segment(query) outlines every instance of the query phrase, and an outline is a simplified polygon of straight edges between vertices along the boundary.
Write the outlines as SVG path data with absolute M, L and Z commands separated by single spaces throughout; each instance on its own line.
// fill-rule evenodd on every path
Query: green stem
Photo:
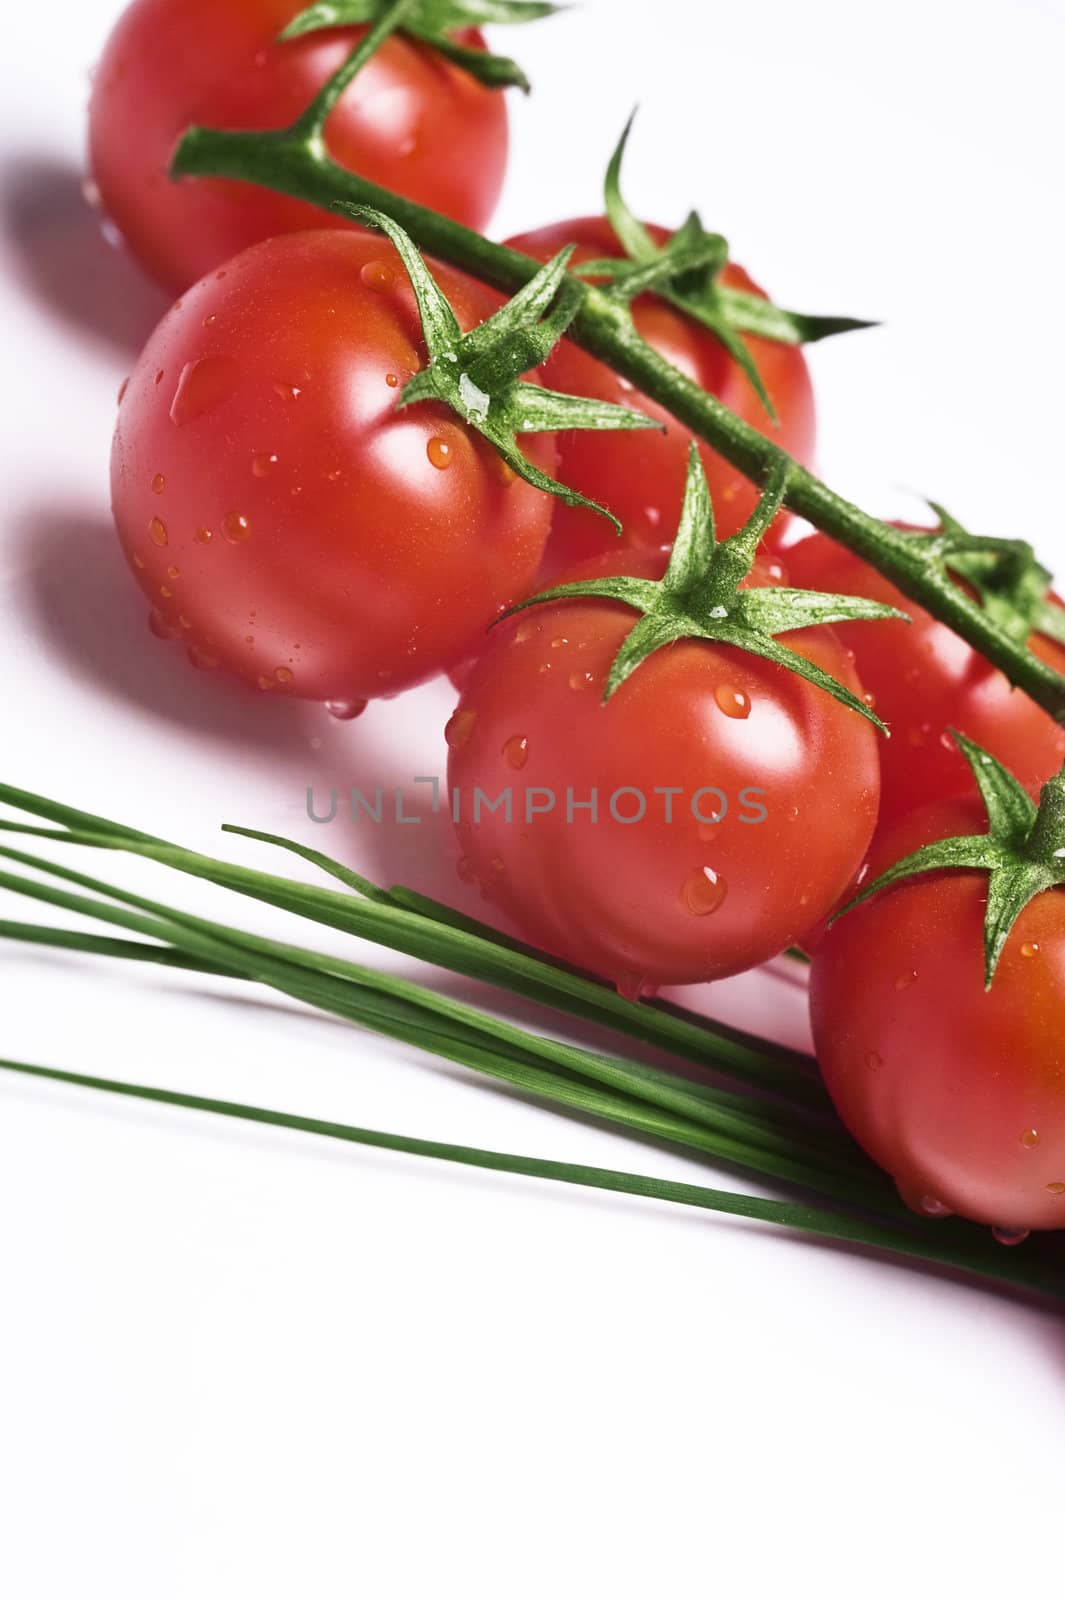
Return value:
M 934 1262 L 1003 1284 L 1060 1299 L 1065 1298 L 1065 1284 L 1060 1265 L 1053 1257 L 1042 1258 L 1031 1252 L 1009 1252 L 961 1240 L 951 1232 L 889 1224 L 854 1218 L 802 1204 L 767 1199 L 609 1169 L 545 1160 L 391 1134 L 335 1122 L 103 1078 L 0 1060 L 0 1070 L 26 1077 L 304 1133 L 369 1147 L 472 1167 L 661 1201 L 764 1222 L 828 1240 L 870 1247 L 906 1258 Z
M 232 132 L 193 128 L 182 139 L 171 167 L 174 177 L 213 176 L 254 183 L 332 210 L 353 205 L 373 207 L 393 217 L 423 249 L 506 293 L 516 292 L 540 270 L 541 262 L 488 240 L 452 220 L 378 186 L 330 160 L 321 138 L 301 123 L 281 133 Z M 785 501 L 789 508 L 865 559 L 908 596 L 954 630 L 1060 723 L 1065 723 L 1065 679 L 1016 640 L 933 564 L 919 542 L 909 539 L 839 495 L 799 463 L 792 464 Z M 602 289 L 573 279 L 580 306 L 567 336 L 634 384 L 760 487 L 779 464 L 792 461 L 788 454 L 660 356 L 638 335 L 627 307 Z
M 325 157 L 324 130 L 328 118 L 346 89 L 366 63 L 402 24 L 406 13 L 412 11 L 414 0 L 395 0 L 376 21 L 344 64 L 326 83 L 303 115 L 290 131 L 292 136 L 300 138 L 319 157 Z

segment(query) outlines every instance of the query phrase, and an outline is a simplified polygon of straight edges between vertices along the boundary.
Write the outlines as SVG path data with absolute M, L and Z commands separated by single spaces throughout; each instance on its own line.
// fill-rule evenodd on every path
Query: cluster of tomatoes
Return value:
M 927 840 L 982 829 L 970 774 L 947 730 L 958 727 L 1035 787 L 1065 759 L 1065 733 L 958 638 L 860 560 L 819 533 L 796 540 L 775 524 L 749 581 L 871 597 L 899 607 L 913 620 L 851 623 L 788 635 L 788 645 L 874 706 L 891 736 L 788 668 L 719 642 L 688 638 L 654 654 L 605 702 L 609 668 L 635 619 L 628 605 L 603 597 L 558 600 L 505 615 L 537 589 L 594 575 L 660 576 L 681 511 L 690 436 L 666 411 L 565 339 L 537 375 L 549 388 L 635 407 L 662 424 L 661 431 L 543 434 L 522 442 L 537 467 L 612 511 L 624 531 L 523 481 L 467 422 L 436 401 L 395 409 L 401 389 L 426 361 L 418 307 L 401 259 L 390 242 L 279 194 L 216 180 L 167 181 L 168 160 L 184 127 L 281 128 L 293 122 L 363 31 L 340 27 L 278 44 L 300 0 L 136 0 L 111 38 L 96 76 L 91 118 L 91 162 L 104 205 L 144 264 L 180 292 L 123 389 L 113 457 L 113 501 L 119 535 L 160 637 L 183 641 L 196 667 L 225 667 L 259 691 L 323 700 L 340 716 L 446 671 L 461 688 L 447 731 L 451 785 L 494 802 L 459 814 L 460 868 L 536 944 L 632 994 L 741 972 L 796 944 L 814 951 L 812 998 L 819 1061 L 845 1121 L 925 1215 L 959 1211 L 1015 1236 L 1065 1219 L 1065 924 L 1057 894 L 1041 896 L 1022 914 L 991 992 L 983 992 L 984 875 L 939 873 L 904 884 L 826 927 L 863 869 L 876 871 Z M 336 161 L 477 228 L 488 220 L 502 180 L 508 135 L 502 98 L 414 39 L 391 37 L 345 93 L 326 131 Z M 758 428 L 772 428 L 752 385 L 713 333 L 652 292 L 634 301 L 636 328 L 653 348 Z M 797 346 L 746 337 L 779 419 L 774 438 L 804 463 L 814 446 L 814 406 L 807 365 Z M 566 221 L 508 241 L 540 262 L 575 243 L 576 263 L 624 254 L 608 221 L 593 217 Z M 721 539 L 743 525 L 757 494 L 722 458 L 700 443 Z M 431 266 L 464 331 L 498 310 L 500 298 L 460 272 Z M 1064 649 L 1036 638 L 1032 646 L 1064 670 Z M 753 290 L 744 272 L 729 264 L 725 282 Z

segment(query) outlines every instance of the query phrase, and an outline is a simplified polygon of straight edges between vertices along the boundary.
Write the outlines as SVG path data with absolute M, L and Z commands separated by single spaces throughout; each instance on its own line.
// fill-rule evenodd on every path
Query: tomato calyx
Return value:
M 451 35 L 457 31 L 486 24 L 518 24 L 546 18 L 561 8 L 544 0 L 321 0 L 296 16 L 278 37 L 283 43 L 319 30 L 366 24 L 373 25 L 373 47 L 364 53 L 362 40 L 358 51 L 360 68 L 392 32 L 402 32 L 429 47 L 491 89 L 516 87 L 527 93 L 531 86 L 521 67 L 513 59 L 457 42 Z
M 846 317 L 816 316 L 786 311 L 759 295 L 726 286 L 718 280 L 729 259 L 728 241 L 720 234 L 708 232 L 694 210 L 666 244 L 659 246 L 625 202 L 620 187 L 621 165 L 636 111 L 631 115 L 608 165 L 604 186 L 605 210 L 626 256 L 584 262 L 576 269 L 581 276 L 608 279 L 607 297 L 625 306 L 637 295 L 650 290 L 712 333 L 743 371 L 773 422 L 778 421 L 776 410 L 743 334 L 791 345 L 810 343 L 838 333 L 876 326 L 872 322 Z
M 343 207 L 356 221 L 384 232 L 397 248 L 414 289 L 430 363 L 406 382 L 396 402 L 396 410 L 427 399 L 442 402 L 490 442 L 513 471 L 525 481 L 573 506 L 582 506 L 607 518 L 620 535 L 621 523 L 607 509 L 541 471 L 521 452 L 516 435 L 578 429 L 604 430 L 661 428 L 660 424 L 638 412 L 606 402 L 558 392 L 520 381 L 520 374 L 540 366 L 565 332 L 577 309 L 580 290 L 565 277 L 573 246 L 561 251 L 500 310 L 469 333 L 463 334 L 456 316 L 409 236 L 393 219 L 369 208 Z
M 1033 632 L 1065 645 L 1065 610 L 1050 601 L 1051 573 L 1038 562 L 1031 544 L 1022 540 L 996 540 L 972 534 L 938 502 L 928 502 L 940 525 L 936 531 L 911 536 L 912 542 L 921 547 L 928 562 L 939 566 L 945 575 L 953 574 L 974 589 L 985 611 L 1008 637 L 1024 646 Z
M 789 669 L 817 686 L 888 733 L 869 705 L 809 659 L 779 643 L 776 634 L 849 620 L 909 619 L 893 607 L 862 598 L 775 587 L 741 588 L 752 567 L 761 541 L 783 503 L 792 463 L 784 460 L 773 469 L 757 505 L 744 527 L 727 540 L 717 542 L 709 487 L 697 447 L 692 444 L 680 522 L 666 572 L 660 581 L 619 575 L 555 586 L 511 608 L 507 616 L 533 605 L 570 598 L 600 597 L 622 602 L 642 614 L 614 659 L 603 696 L 604 704 L 642 663 L 659 649 L 683 639 L 702 639 L 730 645 Z
M 988 818 L 988 832 L 983 835 L 953 837 L 929 844 L 901 859 L 866 887 L 833 918 L 833 923 L 864 901 L 912 877 L 943 870 L 976 870 L 990 873 L 984 929 L 985 989 L 991 989 L 1002 952 L 1017 919 L 1031 900 L 1051 889 L 1065 886 L 1065 775 L 1059 774 L 1043 786 L 1038 807 L 1015 777 L 989 753 L 957 731 L 951 729 L 951 736 L 973 772 Z

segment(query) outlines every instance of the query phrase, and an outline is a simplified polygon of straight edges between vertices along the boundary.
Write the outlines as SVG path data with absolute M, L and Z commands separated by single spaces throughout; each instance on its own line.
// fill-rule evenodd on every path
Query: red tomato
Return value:
M 686 479 L 691 435 L 670 414 L 591 356 L 563 340 L 541 369 L 547 386 L 633 407 L 665 424 L 666 433 L 572 433 L 560 439 L 559 474 L 561 480 L 612 510 L 625 527 L 621 548 L 660 549 L 671 543 L 679 518 Z M 800 349 L 752 337 L 746 340 L 779 415 L 780 428 L 774 427 L 746 376 L 711 333 L 655 296 L 642 295 L 633 304 L 638 331 L 660 354 L 799 459 L 809 462 L 814 446 L 814 403 L 807 365 Z M 575 262 L 624 255 L 606 218 L 585 217 L 557 224 L 510 239 L 511 246 L 545 262 L 568 243 L 577 243 Z M 618 543 L 607 524 L 587 510 L 558 505 L 547 561 L 552 573 Z M 700 444 L 720 537 L 727 537 L 742 525 L 756 505 L 759 492 L 708 445 Z M 726 285 L 761 293 L 742 268 L 730 263 L 722 276 Z M 666 229 L 649 229 L 659 244 L 670 237 Z
M 647 659 L 604 706 L 601 697 L 611 663 L 637 615 L 621 603 L 597 598 L 553 602 L 520 612 L 494 628 L 448 725 L 449 778 L 463 858 L 460 873 L 506 910 L 527 937 L 548 951 L 617 984 L 623 993 L 722 977 L 765 961 L 796 940 L 832 907 L 857 870 L 872 834 L 878 799 L 877 735 L 870 723 L 789 671 L 729 646 L 682 640 Z M 852 687 L 858 685 L 844 652 L 827 629 L 790 634 L 788 643 Z M 567 574 L 568 580 L 620 570 L 614 553 Z M 512 817 L 477 804 L 477 789 L 493 800 L 512 790 Z M 649 575 L 647 559 L 630 554 L 623 569 Z M 586 807 L 595 790 L 597 817 Z
M 984 990 L 983 922 L 988 890 L 987 873 L 955 870 L 914 878 L 875 897 L 837 921 L 814 956 L 810 990 L 815 1044 L 824 1080 L 842 1118 L 869 1155 L 892 1175 L 908 1203 L 929 1216 L 951 1211 L 1010 1232 L 1065 1227 L 1065 895 L 1059 889 L 1040 895 L 1023 911 L 1007 943 L 990 993 Z M 937 803 L 905 818 L 875 847 L 873 875 L 924 844 L 947 836 L 986 833 L 986 814 L 976 798 Z
M 903 609 L 913 621 L 840 624 L 837 635 L 854 653 L 858 674 L 893 736 L 881 746 L 882 789 L 880 826 L 887 827 L 902 813 L 939 798 L 966 791 L 971 783 L 970 769 L 947 732 L 954 727 L 992 753 L 1026 785 L 1035 787 L 1058 770 L 1065 758 L 1065 731 L 961 638 L 904 595 L 873 568 L 829 538 L 818 533 L 790 547 L 785 557 L 791 579 L 802 587 L 867 597 Z M 1065 649 L 1035 634 L 1030 647 L 1057 670 L 1065 673 Z
M 442 405 L 425 402 L 396 413 L 393 401 L 426 357 L 412 291 L 394 247 L 378 237 L 352 231 L 291 234 L 256 246 L 195 287 L 165 318 L 142 355 L 121 404 L 112 462 L 113 504 L 123 547 L 155 609 L 155 631 L 188 639 L 198 665 L 222 663 L 251 683 L 309 698 L 345 701 L 393 693 L 465 658 L 504 606 L 527 591 L 549 531 L 552 499 L 515 477 L 490 446 Z M 435 265 L 433 271 L 465 329 L 487 318 L 497 298 L 455 272 Z M 554 441 L 540 435 L 528 441 L 529 455 L 547 472 L 554 471 Z
M 311 228 L 351 226 L 335 215 L 268 190 L 222 180 L 168 180 L 168 165 L 180 136 L 191 124 L 242 130 L 283 128 L 297 119 L 367 30 L 361 27 L 321 31 L 281 44 L 277 36 L 305 6 L 305 0 L 134 0 L 113 30 L 96 73 L 90 109 L 90 160 L 104 206 L 146 268 L 179 291 L 246 247 L 277 234 Z M 419 43 L 395 35 L 385 43 L 348 88 L 327 124 L 327 145 L 337 162 L 365 177 L 480 230 L 492 214 L 502 185 L 508 143 L 505 99 Z M 465 43 L 484 44 L 471 29 L 462 36 Z

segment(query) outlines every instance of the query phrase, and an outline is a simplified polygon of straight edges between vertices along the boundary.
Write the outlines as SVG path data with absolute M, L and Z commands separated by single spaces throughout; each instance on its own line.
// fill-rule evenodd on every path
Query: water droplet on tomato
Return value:
M 1040 1142 L 1040 1136 L 1038 1131 L 1034 1129 L 1028 1129 L 1021 1133 L 1020 1137 L 1020 1141 L 1023 1146 L 1028 1149 L 1036 1148 Z
M 529 619 L 521 622 L 516 629 L 514 637 L 516 643 L 524 643 L 543 632 L 542 624 L 533 620 Z
M 751 709 L 750 697 L 744 692 L 726 684 L 717 686 L 714 697 L 719 709 L 727 716 L 734 719 L 745 719 L 749 717 Z
M 184 630 L 191 630 L 192 624 L 190 619 L 184 614 L 179 614 L 178 619 L 179 627 Z
M 215 314 L 211 313 L 203 319 L 203 328 L 209 328 L 213 326 L 217 323 L 217 317 Z
M 155 372 L 154 381 L 155 385 L 159 386 L 162 382 L 165 376 L 165 369 L 160 369 Z
M 952 1215 L 950 1208 L 943 1202 L 934 1196 L 926 1195 L 919 1200 L 919 1209 L 922 1214 L 931 1218 L 942 1218 Z
M 865 692 L 862 697 L 864 703 L 870 710 L 874 710 L 876 706 L 876 698 L 874 694 L 870 692 Z
M 173 591 L 168 585 L 162 585 L 159 592 L 162 597 L 168 599 L 173 597 Z
M 266 477 L 277 463 L 279 457 L 274 453 L 261 453 L 254 456 L 252 464 L 253 475 L 260 478 Z
M 648 506 L 644 508 L 644 515 L 648 523 L 653 527 L 657 527 L 661 519 L 661 512 L 660 508 L 653 506 Z
M 646 980 L 644 975 L 629 971 L 624 971 L 618 975 L 615 984 L 618 995 L 623 999 L 632 1003 L 638 1002 L 646 990 Z
M 212 530 L 206 527 L 201 525 L 196 530 L 193 537 L 196 542 L 202 544 L 207 544 L 212 540 L 213 536 Z
M 895 992 L 901 992 L 913 985 L 917 981 L 918 975 L 917 970 L 911 969 L 897 976 L 894 983 Z
M 1065 1195 L 1065 1182 L 1058 1181 L 1049 1183 L 1046 1186 L 1047 1192 L 1053 1195 L 1058 1196 Z
M 168 532 L 164 523 L 157 517 L 153 517 L 149 524 L 149 535 L 153 543 L 160 547 L 166 546 L 168 542 Z
M 213 356 L 187 363 L 182 370 L 170 409 L 170 419 L 176 426 L 183 426 L 213 411 L 231 397 L 236 390 L 239 373 L 238 365 L 229 357 Z
M 151 487 L 153 493 L 160 497 L 164 493 L 166 485 L 166 478 L 161 474 L 157 474 L 153 477 Z
M 865 1065 L 871 1070 L 878 1070 L 883 1064 L 883 1058 L 877 1051 L 868 1051 L 865 1056 Z
M 132 556 L 133 566 L 139 570 L 143 570 L 145 565 L 143 558 L 139 554 L 135 553 Z
M 1009 1247 L 1014 1247 L 1025 1242 L 1030 1235 L 1030 1229 L 1019 1229 L 995 1226 L 991 1230 L 994 1239 L 1001 1245 Z
M 514 735 L 505 742 L 502 748 L 503 758 L 510 767 L 516 770 L 521 770 L 526 765 L 528 757 L 528 737 L 521 735 Z
M 395 276 L 390 266 L 382 260 L 375 260 L 365 264 L 361 270 L 360 277 L 365 286 L 377 292 L 386 293 L 393 289 L 396 281 Z
M 566 646 L 569 642 L 568 638 L 564 636 L 558 636 L 550 641 L 550 649 L 556 650 Z
M 386 374 L 385 381 L 390 388 L 395 388 L 399 386 L 400 380 L 398 374 L 390 372 Z
M 294 675 L 291 669 L 285 666 L 280 666 L 275 669 L 274 676 L 277 682 L 283 684 L 290 683 L 293 679 Z
M 692 872 L 683 885 L 681 898 L 688 911 L 697 916 L 706 916 L 718 911 L 727 897 L 727 884 L 724 878 L 709 867 L 702 867 Z
M 325 708 L 330 715 L 339 721 L 349 721 L 361 716 L 366 709 L 368 702 L 364 700 L 332 700 L 325 703 Z
M 118 392 L 118 405 L 121 406 L 129 387 L 130 379 L 128 377 L 123 380 Z
M 426 449 L 427 456 L 431 464 L 439 470 L 447 470 L 452 464 L 452 453 L 450 444 L 439 436 L 435 436 L 429 439 Z
M 260 690 L 267 691 L 271 691 L 275 686 L 274 679 L 265 674 L 260 674 L 257 679 L 257 684 Z
M 789 807 L 786 813 L 786 819 L 789 821 L 797 821 L 800 815 L 800 809 L 798 806 L 794 805 Z
M 1024 942 L 1021 947 L 1021 954 L 1024 959 L 1032 959 L 1039 953 L 1040 947 L 1037 942 Z
M 276 393 L 283 399 L 294 401 L 299 398 L 302 393 L 302 389 L 300 386 L 278 382 L 273 386 Z
M 181 576 L 180 568 L 175 565 L 172 565 L 167 568 L 167 576 L 172 579 L 177 579 Z
M 458 861 L 456 865 L 457 874 L 462 881 L 468 884 L 474 884 L 477 880 L 477 874 L 473 862 L 463 855 Z
M 236 512 L 230 512 L 224 518 L 221 525 L 222 537 L 231 544 L 239 544 L 247 541 L 250 535 L 250 523 L 244 515 Z
M 445 729 L 445 738 L 449 747 L 454 750 L 460 750 L 464 748 L 472 735 L 477 719 L 476 710 L 461 708 L 450 717 Z
M 170 640 L 177 636 L 179 631 L 160 611 L 153 609 L 149 615 L 148 621 L 151 632 L 158 638 L 162 640 Z
M 585 671 L 572 673 L 569 678 L 569 687 L 577 691 L 584 690 L 592 687 L 596 681 L 593 673 Z
M 208 671 L 213 670 L 219 666 L 219 659 L 208 650 L 193 643 L 189 648 L 188 654 L 191 664 L 198 669 Z

